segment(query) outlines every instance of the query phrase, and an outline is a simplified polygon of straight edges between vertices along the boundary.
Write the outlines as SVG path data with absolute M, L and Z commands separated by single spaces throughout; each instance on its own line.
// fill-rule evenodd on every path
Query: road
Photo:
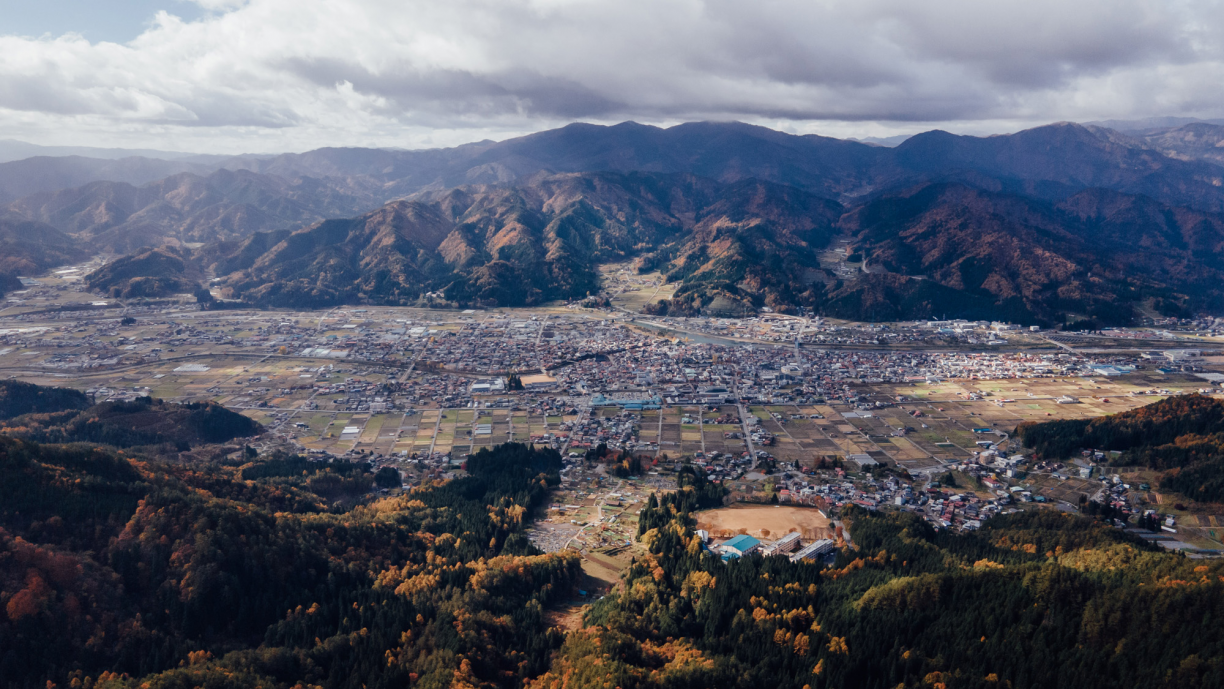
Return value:
M 608 491 L 602 496 L 596 500 L 597 519 L 589 522 L 585 525 L 567 541 L 563 549 L 569 547 L 570 543 L 579 538 L 588 527 L 599 525 L 602 521 L 602 507 L 607 498 L 607 494 L 613 492 L 619 493 L 624 484 L 623 480 L 619 481 L 614 489 Z

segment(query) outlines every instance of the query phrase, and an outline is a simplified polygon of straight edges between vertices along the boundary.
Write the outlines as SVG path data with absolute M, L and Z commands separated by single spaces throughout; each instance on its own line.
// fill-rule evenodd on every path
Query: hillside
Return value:
M 802 688 L 865 687 L 1210 686 L 1224 679 L 1219 656 L 1220 631 L 1209 616 L 1190 613 L 1224 604 L 1223 567 L 1160 551 L 1109 526 L 1052 511 L 1030 511 L 989 519 L 978 532 L 955 534 L 936 531 L 912 514 L 875 514 L 852 507 L 846 516 L 855 546 L 841 549 L 833 566 L 791 562 L 786 557 L 742 557 L 726 563 L 702 549 L 693 531 L 694 491 L 684 490 L 662 496 L 642 511 L 640 530 L 651 553 L 638 559 L 625 575 L 622 589 L 591 606 L 585 629 L 571 633 L 546 674 L 527 685 L 541 689 L 607 681 L 605 686 L 638 687 L 715 686 Z M 1152 620 L 1175 618 L 1183 621 L 1151 634 Z
M 171 161 L 132 156 L 119 159 L 107 159 L 78 156 L 37 156 L 0 164 L 0 203 L 7 203 L 35 193 L 78 187 L 94 181 L 109 181 L 140 185 L 186 171 L 204 172 L 206 166 L 186 161 Z
M 145 250 L 132 255 L 124 256 L 102 267 L 86 276 L 86 285 L 91 289 L 115 298 L 159 297 L 194 292 L 201 289 L 202 273 L 188 251 L 174 247 L 165 246 Z
M 1224 165 L 1224 126 L 1203 122 L 1198 122 L 1175 127 L 1145 131 L 1139 134 L 1140 138 L 1150 146 L 1167 156 L 1183 160 L 1201 160 L 1219 165 Z
M 996 320 L 1025 321 L 1034 318 L 1027 309 L 1008 311 L 990 295 L 977 294 L 947 286 L 931 280 L 890 273 L 886 274 L 864 274 L 852 280 L 833 285 L 820 299 L 816 309 L 819 314 L 829 317 L 876 322 L 904 320 L 961 318 L 979 320 Z
M 863 254 L 870 270 L 923 278 L 960 293 L 960 297 L 926 287 L 931 296 L 918 302 L 938 301 L 947 316 L 964 316 L 988 302 L 1002 317 L 1021 322 L 1056 322 L 1085 317 L 1106 323 L 1128 323 L 1142 304 L 1170 314 L 1224 308 L 1224 216 L 1170 207 L 1148 198 L 1095 189 L 1083 191 L 1055 203 L 953 183 L 932 183 L 881 196 L 846 214 L 840 227 L 853 237 L 855 249 Z M 900 306 L 910 296 L 877 297 L 896 305 L 892 312 L 903 317 L 924 317 L 940 313 Z M 861 285 L 847 285 L 853 292 L 870 293 L 877 277 Z
M 1170 204 L 1215 211 L 1224 211 L 1220 169 L 1194 155 L 1167 156 L 1147 141 L 1104 128 L 1061 122 L 1006 135 L 972 137 L 934 131 L 914 136 L 892 149 L 814 135 L 793 135 L 743 123 L 692 122 L 664 128 L 627 122 L 611 126 L 576 124 L 495 143 L 483 142 L 456 148 L 427 151 L 395 151 L 364 149 L 331 149 L 252 160 L 235 159 L 226 166 L 282 176 L 339 177 L 377 182 L 395 196 L 475 184 L 516 183 L 542 173 L 576 173 L 605 171 L 690 174 L 731 183 L 751 178 L 791 186 L 849 204 L 861 196 L 888 188 L 968 172 L 1018 182 L 1034 192 L 1065 194 L 1092 187 L 1150 196 Z
M 690 469 L 680 491 L 652 497 L 640 516 L 641 539 L 648 549 L 626 572 L 623 586 L 586 609 L 581 629 L 552 628 L 548 611 L 570 600 L 581 570 L 576 553 L 540 554 L 523 535 L 536 508 L 546 503 L 563 462 L 557 452 L 507 444 L 470 456 L 464 479 L 432 482 L 401 496 L 373 496 L 369 465 L 276 455 L 227 464 L 167 464 L 85 445 L 59 448 L 0 437 L 0 672 L 6 687 L 89 686 L 101 689 L 196 687 L 507 687 L 842 687 L 949 686 L 1208 687 L 1224 681 L 1223 636 L 1209 611 L 1224 606 L 1224 565 L 1171 554 L 1089 519 L 1040 510 L 996 517 L 969 534 L 938 532 L 912 514 L 879 515 L 851 507 L 845 516 L 856 547 L 840 549 L 832 566 L 773 557 L 743 557 L 727 563 L 703 551 L 693 532 L 692 510 L 721 501 L 723 489 Z M 1151 633 L 1153 619 L 1178 620 L 1158 635 Z
M 510 444 L 469 458 L 470 477 L 431 485 L 398 497 L 369 496 L 373 483 L 368 464 L 273 456 L 242 464 L 165 464 L 89 446 L 52 447 L 0 437 L 0 646 L 0 687 L 86 686 L 107 689 L 190 687 L 341 687 L 452 686 L 456 676 L 477 685 L 512 687 L 541 672 L 562 636 L 544 622 L 543 607 L 568 595 L 580 571 L 576 554 L 540 554 L 523 535 L 527 515 L 544 502 L 549 484 L 558 484 L 558 453 Z
M 689 176 L 602 173 L 547 176 L 516 187 L 470 187 L 398 202 L 352 220 L 333 220 L 293 233 L 260 234 L 242 242 L 203 248 L 197 255 L 217 272 L 225 296 L 274 306 L 318 306 L 342 303 L 413 304 L 425 292 L 444 291 L 446 300 L 459 304 L 529 305 L 552 299 L 579 298 L 598 290 L 597 264 L 639 258 L 668 270 L 696 300 L 709 304 L 719 297 L 737 303 L 793 303 L 803 297 L 805 268 L 816 264 L 815 251 L 827 243 L 841 206 L 794 189 L 752 181 L 728 185 Z
M 344 180 L 324 180 L 300 177 L 291 179 L 248 172 L 222 170 L 204 177 L 187 172 L 138 187 L 122 182 L 99 181 L 75 188 L 35 194 L 8 205 L 9 214 L 48 224 L 72 235 L 93 250 L 120 253 L 166 244 L 201 243 L 244 237 L 258 231 L 301 228 L 326 218 L 350 216 L 381 205 L 377 187 L 357 189 Z
M 1145 466 L 1162 472 L 1160 487 L 1199 501 L 1224 502 L 1224 402 L 1201 395 L 1186 395 L 1166 399 L 1140 408 L 1113 415 L 1084 420 L 1068 420 L 1022 424 L 1017 430 L 1026 447 L 1032 447 L 1041 457 L 1064 458 L 1081 449 L 1116 451 L 1122 453 L 1112 461 L 1118 465 Z
M 1001 136 L 973 137 L 930 131 L 888 148 L 815 136 L 796 136 L 739 123 L 690 123 L 664 129 L 629 122 L 610 127 L 578 124 L 500 142 L 422 151 L 330 149 L 268 157 L 242 156 L 215 163 L 211 174 L 182 173 L 140 186 L 108 181 L 27 196 L 9 205 L 9 216 L 59 227 L 81 250 L 126 253 L 162 245 L 204 247 L 185 259 L 186 281 L 154 264 L 119 279 L 100 275 L 99 289 L 118 296 L 177 292 L 206 274 L 220 276 L 227 295 L 263 306 L 305 307 L 351 303 L 412 304 L 433 293 L 433 303 L 526 305 L 595 292 L 598 264 L 633 259 L 644 269 L 660 269 L 680 284 L 672 301 L 649 307 L 658 313 L 741 315 L 762 307 L 809 307 L 831 316 L 871 319 L 969 315 L 1050 324 L 1066 321 L 1125 324 L 1140 312 L 1174 315 L 1224 311 L 1220 283 L 1224 177 L 1205 152 L 1166 155 L 1148 140 L 1103 128 L 1061 123 Z M 834 233 L 849 234 L 868 256 L 868 270 L 892 276 L 835 282 L 816 269 L 817 253 Z M 53 252 L 15 247 L 0 259 L 33 271 L 71 259 Z
M 0 217 L 0 275 L 34 276 L 54 267 L 86 259 L 90 256 L 70 237 L 48 225 L 4 215 Z
M 83 410 L 90 406 L 89 398 L 83 393 L 74 389 L 42 386 L 14 380 L 1 380 L 0 385 L 0 421 L 28 414 L 42 414 L 73 410 Z
M 84 394 L 74 390 L 39 386 L 10 380 L 0 382 L 0 435 L 44 443 L 100 443 L 121 448 L 140 446 L 169 445 L 183 451 L 196 445 L 228 442 L 235 438 L 257 436 L 263 431 L 259 423 L 211 402 L 179 404 L 143 397 L 130 402 L 106 402 L 91 406 Z

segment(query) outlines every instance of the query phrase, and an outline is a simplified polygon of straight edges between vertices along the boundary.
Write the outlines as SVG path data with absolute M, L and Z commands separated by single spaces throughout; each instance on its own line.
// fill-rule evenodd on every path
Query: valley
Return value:
M 0 689 L 1216 689 L 1224 686 L 1224 47 L 1221 3 L 895 2 L 426 2 L 227 0 L 81 2 L 8 3 L 0 30 Z
M 624 675 L 671 678 L 632 686 L 730 686 L 768 657 L 801 687 L 826 672 L 878 679 L 874 658 L 897 657 L 889 677 L 931 678 L 942 647 L 933 635 L 899 631 L 907 614 L 960 626 L 971 614 L 928 602 L 973 588 L 984 610 L 1007 595 L 1048 616 L 1047 600 L 1014 581 L 1055 571 L 1054 590 L 1092 592 L 1085 609 L 1217 569 L 1224 550 L 1224 484 L 1215 478 L 1224 419 L 1224 218 L 1207 155 L 1170 157 L 1108 130 L 1063 124 L 986 140 L 930 132 L 892 150 L 731 124 L 694 127 L 571 127 L 504 142 L 425 152 L 347 150 L 203 163 L 151 181 L 118 164 L 126 178 L 13 198 L 0 221 L 0 465 L 8 487 L 0 519 L 0 571 L 5 593 L 0 640 L 23 653 L 0 655 L 0 670 L 14 677 L 77 678 L 100 689 L 227 685 L 291 687 L 275 677 L 339 686 L 549 686 L 608 663 Z M 996 662 L 1052 630 L 1042 617 L 964 632 Z M 113 653 L 74 636 L 62 660 L 33 659 L 37 639 L 54 638 L 84 608 L 90 634 L 115 639 Z M 865 618 L 926 653 L 922 672 L 860 633 Z M 258 592 L 232 619 L 207 608 L 225 590 Z M 1049 143 L 1074 146 L 1092 164 L 1055 166 Z M 1143 582 L 1110 578 L 1115 557 Z M 988 641 L 1024 627 L 1027 635 L 997 648 Z M 1191 435 L 1177 435 L 1177 418 L 1198 419 Z M 1110 435 L 1143 423 L 1150 433 Z M 717 146 L 690 134 L 719 132 Z
M 1098 335 L 993 328 L 982 322 L 869 324 L 765 314 L 747 319 L 643 317 L 633 307 L 667 289 L 657 274 L 638 275 L 615 265 L 604 270 L 608 306 L 559 303 L 532 309 L 435 310 L 405 307 L 337 307 L 320 311 L 199 310 L 193 298 L 100 300 L 83 286 L 83 266 L 42 275 L 9 299 L 0 315 L 0 372 L 29 382 L 78 388 L 99 401 L 151 397 L 181 402 L 212 401 L 245 415 L 269 429 L 251 445 L 261 452 L 296 452 L 392 466 L 410 483 L 453 475 L 469 454 L 507 442 L 532 442 L 578 457 L 600 445 L 649 457 L 668 475 L 681 459 L 707 467 L 737 500 L 768 501 L 785 492 L 788 501 L 828 505 L 824 496 L 803 489 L 822 462 L 835 459 L 857 469 L 876 466 L 926 481 L 981 456 L 983 443 L 1000 452 L 1023 452 L 1008 436 L 1019 423 L 1113 414 L 1173 395 L 1215 390 L 1224 368 L 1217 330 L 1118 329 Z M 576 479 L 589 495 L 603 494 L 611 474 Z M 1056 502 L 1066 495 L 1060 481 L 1032 491 Z M 509 391 L 506 376 L 520 376 L 526 390 Z M 591 498 L 560 496 L 554 503 L 583 505 Z M 585 522 L 591 515 L 567 513 L 573 522 Z

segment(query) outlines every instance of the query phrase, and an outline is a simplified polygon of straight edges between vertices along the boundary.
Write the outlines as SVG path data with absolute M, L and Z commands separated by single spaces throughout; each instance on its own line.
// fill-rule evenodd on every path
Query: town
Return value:
M 575 548 L 610 582 L 635 553 L 636 516 L 652 492 L 674 490 L 676 471 L 691 466 L 728 488 L 726 525 L 703 530 L 712 549 L 725 554 L 773 551 L 816 557 L 831 553 L 844 507 L 914 511 L 939 529 L 974 529 L 992 514 L 1019 509 L 1079 510 L 1088 499 L 1136 516 L 1158 510 L 1171 529 L 1147 536 L 1200 557 L 1220 550 L 1213 521 L 1156 505 L 1143 472 L 1119 472 L 1092 455 L 1066 467 L 1035 464 L 1008 434 L 1022 421 L 1101 416 L 1186 392 L 1219 393 L 1224 367 L 1217 343 L 1219 323 L 1191 321 L 1098 333 L 1063 333 L 996 323 L 940 322 L 865 324 L 767 313 L 740 319 L 649 317 L 613 305 L 594 308 L 573 302 L 539 309 L 439 310 L 367 306 L 308 312 L 201 310 L 191 299 L 108 303 L 83 290 L 76 269 L 36 279 L 9 297 L 0 314 L 0 366 L 6 375 L 41 384 L 76 386 L 100 401 L 145 396 L 181 401 L 211 399 L 262 422 L 270 431 L 254 444 L 260 452 L 300 453 L 321 461 L 361 460 L 398 469 L 406 487 L 461 474 L 466 455 L 509 440 L 552 447 L 564 455 L 567 467 L 548 514 L 533 526 L 531 536 L 543 550 Z M 763 505 L 782 510 L 762 518 L 742 511 Z

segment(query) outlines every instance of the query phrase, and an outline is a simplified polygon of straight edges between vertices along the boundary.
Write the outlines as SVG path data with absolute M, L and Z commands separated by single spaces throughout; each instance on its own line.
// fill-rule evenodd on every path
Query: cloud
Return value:
M 210 13 L 190 23 L 161 12 L 143 34 L 127 44 L 91 43 L 76 35 L 38 38 L 0 37 L 0 123 L 16 135 L 57 143 L 132 144 L 237 150 L 303 149 L 319 145 L 429 145 L 535 130 L 571 120 L 672 122 L 691 119 L 741 119 L 808 131 L 901 128 L 910 123 L 963 123 L 970 126 L 1164 115 L 1223 116 L 1224 94 L 1213 88 L 1224 76 L 1219 34 L 1224 22 L 1218 3 L 1194 0 L 969 1 L 855 0 L 449 0 L 193 0 Z

